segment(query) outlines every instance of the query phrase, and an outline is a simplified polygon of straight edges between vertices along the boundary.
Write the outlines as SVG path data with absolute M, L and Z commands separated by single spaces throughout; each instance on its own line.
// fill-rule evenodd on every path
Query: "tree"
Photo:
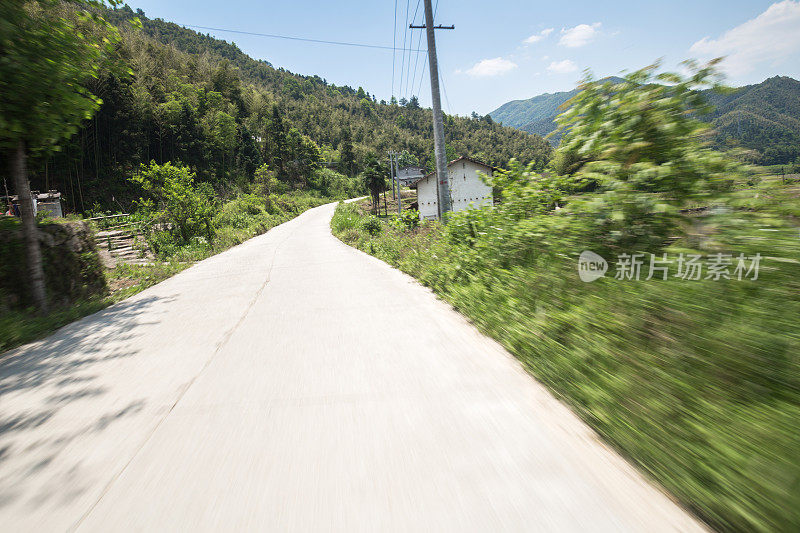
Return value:
M 407 150 L 403 150 L 400 154 L 398 158 L 398 168 L 403 168 L 411 166 L 418 166 L 419 162 L 418 158 L 412 154 Z
M 253 178 L 255 170 L 261 162 L 261 156 L 257 144 L 250 131 L 244 124 L 239 126 L 236 147 L 236 154 L 238 171 L 249 180 Z
M 291 128 L 287 136 L 287 142 L 289 158 L 286 164 L 286 172 L 290 180 L 305 185 L 307 180 L 313 172 L 318 167 L 321 160 L 321 153 L 319 147 L 308 137 L 302 134 L 295 128 Z
M 340 150 L 339 171 L 349 177 L 354 177 L 356 173 L 357 169 L 356 161 L 352 143 L 351 135 L 349 127 L 345 127 L 342 132 L 342 140 L 340 146 Z
M 445 145 L 445 151 L 446 161 L 451 162 L 459 157 L 459 153 L 455 147 L 451 144 L 447 143 Z M 430 172 L 435 172 L 435 151 L 431 150 L 429 158 L 427 167 Z
M 286 153 L 288 144 L 287 139 L 288 130 L 284 122 L 283 118 L 277 105 L 273 105 L 272 110 L 272 114 L 268 129 L 266 133 L 267 140 L 266 151 L 267 153 L 265 158 L 271 167 L 275 168 L 280 175 L 284 175 L 285 169 Z
M 211 223 L 214 214 L 213 191 L 207 182 L 195 187 L 193 173 L 186 167 L 169 163 L 162 165 L 153 162 L 148 166 L 143 166 L 129 181 L 138 185 L 149 195 L 148 199 L 138 201 L 145 211 L 156 211 L 152 214 L 156 220 L 170 228 L 175 238 L 186 244 L 193 237 L 213 238 L 213 229 Z
M 378 210 L 379 196 L 381 192 L 385 190 L 387 171 L 374 153 L 369 153 L 366 157 L 364 166 L 363 179 L 364 184 L 371 196 L 375 213 L 377 216 Z
M 680 219 L 680 211 L 690 201 L 700 201 L 730 186 L 732 179 L 741 173 L 741 165 L 708 147 L 709 127 L 695 118 L 710 111 L 702 91 L 709 88 L 723 90 L 719 83 L 720 77 L 715 68 L 717 60 L 701 67 L 692 62 L 685 63 L 690 75 L 667 73 L 656 74 L 660 65 L 654 64 L 627 75 L 622 82 L 583 80 L 582 91 L 569 102 L 570 107 L 557 118 L 560 131 L 566 131 L 557 154 L 557 163 L 576 170 L 573 177 L 577 187 L 596 186 L 599 194 L 590 208 L 604 224 L 609 235 L 615 235 L 616 243 L 622 246 L 658 247 Z
M 118 38 L 118 32 L 90 9 L 104 4 L 103 0 L 75 0 L 66 5 L 57 0 L 36 0 L 31 2 L 13 1 L 0 1 L 0 95 L 0 148 L 11 153 L 12 171 L 20 206 L 29 280 L 34 303 L 40 312 L 45 313 L 48 308 L 42 262 L 27 172 L 27 160 L 30 155 L 46 153 L 56 150 L 61 142 L 77 131 L 81 121 L 90 118 L 102 102 L 83 85 L 89 79 L 97 76 L 105 57 L 111 53 Z M 117 0 L 109 0 L 115 6 Z
M 274 180 L 274 173 L 269 169 L 267 164 L 262 164 L 255 170 L 254 183 L 254 192 L 263 196 L 268 199 L 271 193 L 272 188 L 272 184 Z
M 343 163 L 338 169 L 357 182 L 365 152 L 384 153 L 388 148 L 407 149 L 425 167 L 430 157 L 430 109 L 407 110 L 396 106 L 375 105 L 373 96 L 364 91 L 363 112 L 356 88 L 326 85 L 316 76 L 300 76 L 248 57 L 233 45 L 160 20 L 143 17 L 142 32 L 123 31 L 136 12 L 124 8 L 99 12 L 108 21 L 121 27 L 125 36 L 116 47 L 112 58 L 131 67 L 135 76 L 113 76 L 107 68 L 85 86 L 104 101 L 91 120 L 83 122 L 77 134 L 61 145 L 61 150 L 46 157 L 32 157 L 27 164 L 31 188 L 57 188 L 63 191 L 68 206 L 100 204 L 104 209 L 120 207 L 114 197 L 125 206 L 139 195 L 127 179 L 139 165 L 152 160 L 186 164 L 196 173 L 199 181 L 212 182 L 218 190 L 227 190 L 234 184 L 246 189 L 247 175 L 254 166 L 266 161 L 279 180 L 293 179 L 294 165 L 287 138 L 292 127 L 321 147 L 336 148 L 336 154 L 327 161 Z M 448 139 L 458 154 L 469 154 L 497 166 L 504 166 L 512 156 L 525 163 L 547 159 L 553 148 L 539 137 L 521 131 L 462 117 L 446 116 Z M 285 79 L 297 80 L 304 96 L 296 100 L 283 91 Z M 252 133 L 262 161 L 252 151 L 245 129 Z M 340 158 L 343 142 L 351 148 Z M 350 139 L 347 143 L 343 129 L 349 128 Z M 271 110 L 276 104 L 278 117 Z

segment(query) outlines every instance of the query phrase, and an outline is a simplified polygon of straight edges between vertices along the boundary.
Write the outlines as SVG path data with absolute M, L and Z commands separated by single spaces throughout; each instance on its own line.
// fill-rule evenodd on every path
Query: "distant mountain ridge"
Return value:
M 707 98 L 716 108 L 715 112 L 702 119 L 711 123 L 716 130 L 715 145 L 719 148 L 738 146 L 759 152 L 755 161 L 764 164 L 783 164 L 800 159 L 800 81 L 784 76 L 775 76 L 757 84 L 745 86 L 730 94 L 722 94 L 706 91 Z M 558 108 L 578 93 L 578 88 L 571 91 L 542 94 L 526 100 L 516 100 L 504 104 L 489 114 L 493 120 L 518 129 L 544 136 L 556 129 L 555 117 L 562 111 Z M 549 140 L 556 145 L 561 137 L 556 135 Z M 611 77 L 610 81 L 621 82 L 621 78 Z
M 560 106 L 579 93 L 577 88 L 571 91 L 551 93 L 545 93 L 526 100 L 517 100 L 508 102 L 497 109 L 489 113 L 492 119 L 505 125 L 543 136 L 548 134 L 556 129 L 555 117 L 561 112 Z M 617 77 L 604 78 L 615 83 L 623 80 Z M 556 145 L 558 139 L 554 139 Z

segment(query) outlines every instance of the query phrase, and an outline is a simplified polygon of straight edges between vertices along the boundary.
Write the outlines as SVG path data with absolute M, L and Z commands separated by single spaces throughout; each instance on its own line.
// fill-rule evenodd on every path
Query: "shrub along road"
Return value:
M 311 210 L 265 234 L 204 261 L 135 296 L 62 329 L 47 339 L 18 348 L 0 361 L 0 522 L 8 531 L 77 529 L 82 530 L 498 530 L 689 531 L 703 528 L 600 441 L 595 434 L 530 378 L 513 358 L 415 281 L 380 261 L 344 245 L 329 233 L 334 203 Z

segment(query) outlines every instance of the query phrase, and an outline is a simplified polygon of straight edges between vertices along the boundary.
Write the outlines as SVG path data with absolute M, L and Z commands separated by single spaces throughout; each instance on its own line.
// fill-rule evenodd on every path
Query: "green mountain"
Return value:
M 738 146 L 759 152 L 755 161 L 765 164 L 782 164 L 800 160 L 800 81 L 784 76 L 775 76 L 758 84 L 746 86 L 731 94 L 724 95 L 710 92 L 707 96 L 716 109 L 713 114 L 703 118 L 710 121 L 716 131 L 715 143 L 720 148 Z
M 505 125 L 542 136 L 549 134 L 556 129 L 555 117 L 561 112 L 560 107 L 579 92 L 577 88 L 571 91 L 551 93 L 545 93 L 526 100 L 517 100 L 509 102 L 489 113 L 493 120 Z M 616 83 L 623 79 L 611 76 L 608 80 Z M 551 140 L 556 145 L 560 136 L 554 136 Z
M 720 94 L 710 91 L 706 92 L 707 97 L 717 110 L 702 119 L 712 124 L 716 132 L 714 143 L 719 148 L 741 147 L 753 151 L 753 161 L 763 164 L 783 164 L 800 159 L 800 82 L 791 78 L 776 76 L 761 83 L 742 87 L 730 94 Z M 540 95 L 529 99 L 509 102 L 488 114 L 497 122 L 532 133 L 544 136 L 555 130 L 556 126 L 554 120 L 561 106 L 578 93 L 576 89 L 572 91 Z M 556 145 L 560 137 L 554 136 L 550 141 Z
M 421 107 L 416 97 L 396 103 L 380 101 L 361 87 L 337 86 L 316 75 L 300 75 L 247 56 L 234 44 L 202 34 L 125 7 L 102 12 L 105 19 L 120 28 L 121 37 L 113 62 L 86 86 L 103 101 L 101 107 L 57 153 L 30 162 L 31 184 L 35 190 L 57 189 L 65 194 L 68 211 L 86 211 L 96 204 L 101 208 L 127 209 L 140 192 L 127 180 L 142 163 L 171 161 L 189 166 L 200 181 L 210 184 L 222 196 L 233 194 L 253 179 L 254 169 L 266 162 L 285 188 L 323 187 L 319 182 L 334 179 L 318 170 L 322 167 L 335 169 L 355 181 L 371 153 L 383 159 L 389 150 L 406 151 L 424 167 L 433 156 L 432 111 Z M 488 117 L 444 116 L 448 156 L 468 155 L 501 167 L 511 158 L 546 163 L 553 148 L 541 137 L 495 123 Z M 140 18 L 141 30 L 128 23 L 136 17 Z

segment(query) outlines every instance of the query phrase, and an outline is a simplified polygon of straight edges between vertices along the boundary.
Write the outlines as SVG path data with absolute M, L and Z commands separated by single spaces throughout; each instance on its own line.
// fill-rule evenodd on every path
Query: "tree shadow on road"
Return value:
M 139 352 L 134 341 L 136 327 L 154 323 L 144 319 L 153 305 L 171 302 L 175 297 L 162 298 L 151 296 L 124 301 L 62 328 L 49 337 L 14 350 L 0 360 L 0 510 L 23 496 L 32 509 L 51 499 L 58 499 L 58 503 L 67 503 L 87 490 L 77 480 L 82 465 L 61 461 L 56 468 L 50 468 L 44 483 L 29 485 L 30 478 L 52 464 L 63 451 L 81 436 L 106 430 L 117 421 L 144 409 L 145 401 L 138 398 L 121 399 L 117 397 L 102 398 L 109 392 L 100 379 L 109 362 L 136 356 Z M 110 409 L 99 416 L 76 419 L 74 425 L 61 423 L 53 425 L 59 430 L 46 433 L 40 428 L 55 417 L 62 409 L 88 399 L 108 403 Z

